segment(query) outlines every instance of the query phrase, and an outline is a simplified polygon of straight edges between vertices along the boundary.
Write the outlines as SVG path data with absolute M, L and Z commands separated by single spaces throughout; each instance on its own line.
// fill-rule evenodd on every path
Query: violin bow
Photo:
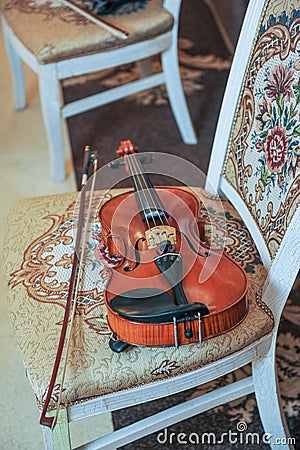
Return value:
M 56 423 L 59 412 L 66 370 L 71 339 L 71 335 L 76 309 L 76 302 L 78 294 L 80 281 L 84 263 L 84 246 L 86 239 L 88 228 L 88 223 L 91 211 L 93 193 L 95 188 L 95 183 L 97 167 L 97 158 L 95 154 L 91 152 L 90 147 L 86 145 L 84 153 L 84 161 L 83 165 L 81 189 L 78 218 L 78 222 L 75 241 L 75 247 L 70 282 L 61 332 L 56 356 L 50 381 L 45 401 L 42 410 L 40 420 L 41 425 L 49 427 L 53 429 Z M 65 359 L 59 393 L 56 408 L 56 412 L 55 416 L 47 417 L 46 415 L 55 385 L 64 349 L 65 349 Z M 82 188 L 87 184 L 89 168 L 92 163 L 93 167 L 93 177 L 90 192 L 87 214 L 86 226 L 84 227 L 85 190 Z
M 101 19 L 98 18 L 88 12 L 77 6 L 72 2 L 67 0 L 59 0 L 61 4 L 71 9 L 89 20 L 118 37 L 122 39 L 127 39 L 129 35 L 130 34 L 126 31 L 120 28 L 115 25 L 113 25 L 105 20 Z

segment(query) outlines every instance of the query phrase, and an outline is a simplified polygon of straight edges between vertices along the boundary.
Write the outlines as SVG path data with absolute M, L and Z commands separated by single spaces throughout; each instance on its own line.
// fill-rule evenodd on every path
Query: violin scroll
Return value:
M 121 141 L 119 146 L 116 152 L 119 157 L 125 157 L 128 155 L 139 152 L 138 151 L 138 148 L 135 146 L 133 144 L 130 140 L 123 140 L 125 141 Z

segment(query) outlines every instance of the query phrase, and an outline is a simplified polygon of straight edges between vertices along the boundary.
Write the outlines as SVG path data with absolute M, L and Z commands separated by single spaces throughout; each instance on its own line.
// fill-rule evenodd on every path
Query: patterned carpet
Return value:
M 99 151 L 101 166 L 115 158 L 114 151 L 121 139 L 130 139 L 143 151 L 161 151 L 181 156 L 192 162 L 205 173 L 207 169 L 211 146 L 221 101 L 230 65 L 230 56 L 222 41 L 212 17 L 204 2 L 193 2 L 183 1 L 179 44 L 182 77 L 192 119 L 196 126 L 199 142 L 196 146 L 187 146 L 182 143 L 168 104 L 165 90 L 162 87 L 69 119 L 68 124 L 70 131 L 74 162 L 78 181 L 81 176 L 82 150 L 86 144 Z M 258 415 L 254 396 L 249 396 L 183 422 L 168 429 L 168 436 L 155 434 L 123 447 L 129 450 L 147 448 L 195 449 L 229 448 L 268 449 L 268 445 L 261 442 L 263 431 Z M 300 408 L 299 381 L 300 377 L 299 357 L 300 347 L 299 325 L 300 321 L 299 303 L 300 295 L 300 280 L 295 283 L 283 315 L 278 338 L 277 357 L 278 373 L 285 412 L 292 437 L 300 442 L 299 412 Z M 242 377 L 251 369 L 247 366 L 242 369 L 205 386 L 154 402 L 113 413 L 114 425 L 116 429 L 186 399 L 191 398 L 211 388 L 220 387 L 231 381 Z M 119 71 L 111 70 L 72 82 L 65 83 L 64 94 L 66 101 L 80 97 L 83 91 L 91 93 L 133 78 L 137 76 L 135 66 L 122 67 Z M 260 437 L 260 443 L 216 443 L 207 441 L 200 445 L 195 443 L 183 444 L 169 438 L 171 433 L 199 434 L 214 432 L 217 440 L 221 439 L 222 433 L 235 432 L 243 427 L 250 433 L 257 433 Z M 229 31 L 234 42 L 238 32 L 247 2 L 243 0 L 228 0 L 222 3 L 221 13 L 225 23 L 230 21 Z M 153 67 L 157 67 L 159 61 L 153 60 Z
M 264 432 L 259 418 L 254 395 L 247 396 L 167 428 L 167 434 L 156 433 L 121 448 L 129 450 L 156 448 L 184 449 L 192 450 L 200 448 L 206 450 L 217 448 L 254 449 L 270 449 L 269 445 L 262 442 Z M 299 413 L 300 409 L 299 380 L 300 376 L 299 358 L 300 344 L 299 328 L 300 320 L 299 306 L 300 296 L 300 278 L 295 285 L 285 308 L 280 327 L 277 346 L 277 364 L 279 381 L 284 410 L 291 436 L 296 439 L 296 443 L 300 441 Z M 114 425 L 116 429 L 186 400 L 190 399 L 212 389 L 222 387 L 228 383 L 242 378 L 250 372 L 250 366 L 245 366 L 240 370 L 195 389 L 140 406 L 136 406 L 113 414 Z M 254 437 L 248 444 L 244 443 L 234 442 L 234 433 L 231 441 L 228 436 L 230 432 L 235 433 L 242 430 Z M 176 440 L 180 433 L 185 433 L 188 444 L 184 445 Z M 207 437 L 209 433 L 214 433 L 214 436 Z M 196 436 L 200 436 L 198 442 Z
M 160 151 L 182 156 L 206 172 L 217 118 L 230 64 L 230 58 L 210 13 L 204 3 L 200 1 L 191 8 L 188 1 L 183 3 L 180 27 L 179 52 L 182 78 L 190 112 L 197 133 L 200 137 L 198 145 L 190 146 L 183 144 L 168 103 L 165 87 L 161 87 L 145 92 L 68 119 L 74 163 L 78 182 L 81 177 L 83 154 L 83 148 L 88 144 L 99 153 L 101 166 L 115 158 L 115 151 L 121 139 L 130 139 L 138 146 L 140 151 Z M 64 82 L 64 98 L 68 101 L 81 98 L 83 91 L 86 95 L 98 92 L 106 88 L 136 78 L 137 72 L 135 65 L 126 65 L 117 70 L 112 69 L 88 76 Z M 155 57 L 152 62 L 154 72 L 160 63 Z M 244 11 L 243 0 L 238 0 L 239 10 Z M 203 17 L 203 25 L 199 31 L 198 17 Z M 211 37 L 209 41 L 205 38 L 209 33 Z M 238 17 L 236 26 L 241 25 Z

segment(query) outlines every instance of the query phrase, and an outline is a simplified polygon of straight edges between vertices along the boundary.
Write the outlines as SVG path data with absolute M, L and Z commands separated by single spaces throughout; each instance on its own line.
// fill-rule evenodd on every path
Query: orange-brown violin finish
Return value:
M 102 225 L 102 239 L 109 256 L 113 262 L 105 292 L 105 300 L 108 324 L 114 335 L 110 343 L 112 350 L 118 352 L 124 350 L 128 344 L 154 347 L 180 345 L 198 342 L 225 332 L 235 327 L 247 315 L 247 277 L 243 269 L 222 251 L 210 249 L 203 243 L 203 223 L 200 217 L 200 200 L 193 192 L 181 187 L 153 187 L 137 157 L 135 148 L 130 141 L 122 141 L 117 153 L 125 159 L 127 169 L 132 177 L 134 189 L 112 198 L 99 208 L 99 218 Z

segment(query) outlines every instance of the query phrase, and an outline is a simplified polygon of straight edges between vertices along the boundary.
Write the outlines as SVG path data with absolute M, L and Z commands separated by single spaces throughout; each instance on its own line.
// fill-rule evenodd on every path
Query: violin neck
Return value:
M 149 223 L 154 222 L 154 226 L 158 220 L 159 221 L 168 217 L 168 216 L 158 195 L 148 175 L 144 170 L 139 160 L 134 153 L 131 155 L 127 156 L 127 161 L 136 196 L 136 199 L 140 209 L 140 213 L 143 221 Z

